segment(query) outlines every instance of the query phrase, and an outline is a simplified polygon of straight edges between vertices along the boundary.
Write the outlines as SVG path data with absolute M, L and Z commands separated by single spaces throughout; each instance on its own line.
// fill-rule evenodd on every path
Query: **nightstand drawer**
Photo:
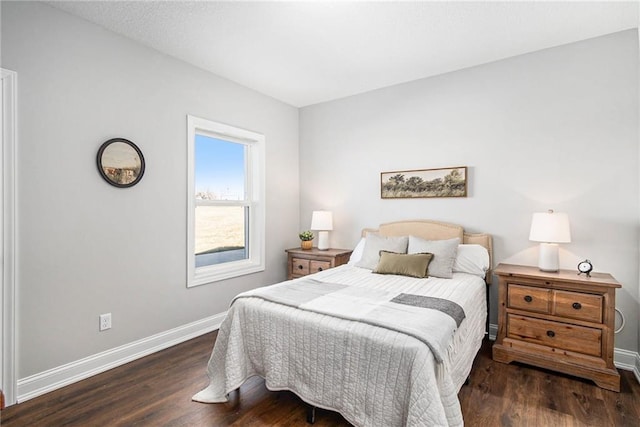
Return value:
M 311 260 L 310 263 L 310 274 L 311 274 L 326 270 L 331 268 L 331 262 L 329 261 L 317 261 Z
M 600 295 L 595 295 L 575 292 L 563 291 L 555 291 L 555 295 L 554 302 L 555 306 L 554 315 L 598 323 L 602 323 L 603 303 L 603 297 Z
M 602 355 L 602 330 L 591 328 L 533 318 L 517 315 L 509 314 L 507 317 L 507 337 L 542 345 L 581 353 L 598 357 Z
M 508 284 L 508 306 L 512 308 L 525 310 L 533 312 L 550 313 L 551 303 L 551 291 L 547 289 L 512 284 Z
M 316 248 L 309 249 L 291 248 L 286 250 L 288 258 L 288 272 L 287 276 L 289 280 L 298 278 L 336 267 L 347 263 L 352 252 L 351 250 L 330 248 L 326 250 L 320 250 Z
M 308 275 L 310 271 L 310 262 L 308 259 L 294 258 L 292 260 L 292 274 L 298 276 Z

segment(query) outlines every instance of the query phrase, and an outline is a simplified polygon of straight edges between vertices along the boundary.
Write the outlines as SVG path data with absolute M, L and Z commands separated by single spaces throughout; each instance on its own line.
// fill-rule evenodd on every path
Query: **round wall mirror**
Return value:
M 117 187 L 130 187 L 138 183 L 141 179 L 144 173 L 145 167 L 145 163 L 143 155 L 140 149 L 133 143 L 127 139 L 119 138 L 115 138 L 109 140 L 102 144 L 98 151 L 97 158 L 97 163 L 99 171 L 103 178 L 110 184 Z

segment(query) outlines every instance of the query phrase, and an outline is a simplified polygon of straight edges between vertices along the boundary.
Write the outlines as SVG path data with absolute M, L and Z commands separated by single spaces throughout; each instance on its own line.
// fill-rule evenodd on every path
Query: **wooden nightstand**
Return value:
M 620 377 L 614 365 L 613 356 L 614 344 L 615 290 L 622 286 L 608 273 L 592 273 L 590 278 L 571 270 L 561 270 L 556 273 L 542 272 L 536 267 L 501 264 L 493 271 L 499 278 L 499 319 L 497 339 L 493 347 L 493 360 L 505 363 L 517 361 L 593 380 L 599 387 L 620 392 Z
M 293 248 L 285 250 L 288 254 L 288 280 L 293 279 L 348 263 L 352 250 L 342 249 L 336 249 L 320 250 L 316 248 L 308 250 L 303 250 L 300 248 Z

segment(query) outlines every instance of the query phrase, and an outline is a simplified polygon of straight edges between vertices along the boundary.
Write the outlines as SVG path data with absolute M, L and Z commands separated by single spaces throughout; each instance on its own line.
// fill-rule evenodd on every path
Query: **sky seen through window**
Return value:
M 197 134 L 195 138 L 195 194 L 208 194 L 213 195 L 214 200 L 239 200 L 244 198 L 245 158 L 245 145 L 203 135 Z

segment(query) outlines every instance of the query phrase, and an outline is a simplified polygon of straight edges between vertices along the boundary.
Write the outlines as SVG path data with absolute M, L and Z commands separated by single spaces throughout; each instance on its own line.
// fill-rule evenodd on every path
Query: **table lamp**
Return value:
M 552 272 L 557 272 L 559 269 L 559 258 L 558 243 L 568 243 L 571 241 L 569 221 L 567 213 L 555 213 L 552 209 L 547 212 L 541 213 L 534 213 L 532 220 L 529 239 L 531 241 L 540 242 L 538 267 L 541 271 Z
M 328 231 L 333 230 L 332 211 L 313 211 L 312 215 L 312 219 L 310 229 L 318 231 L 318 244 L 317 246 L 319 250 L 325 250 L 329 249 L 329 244 Z

